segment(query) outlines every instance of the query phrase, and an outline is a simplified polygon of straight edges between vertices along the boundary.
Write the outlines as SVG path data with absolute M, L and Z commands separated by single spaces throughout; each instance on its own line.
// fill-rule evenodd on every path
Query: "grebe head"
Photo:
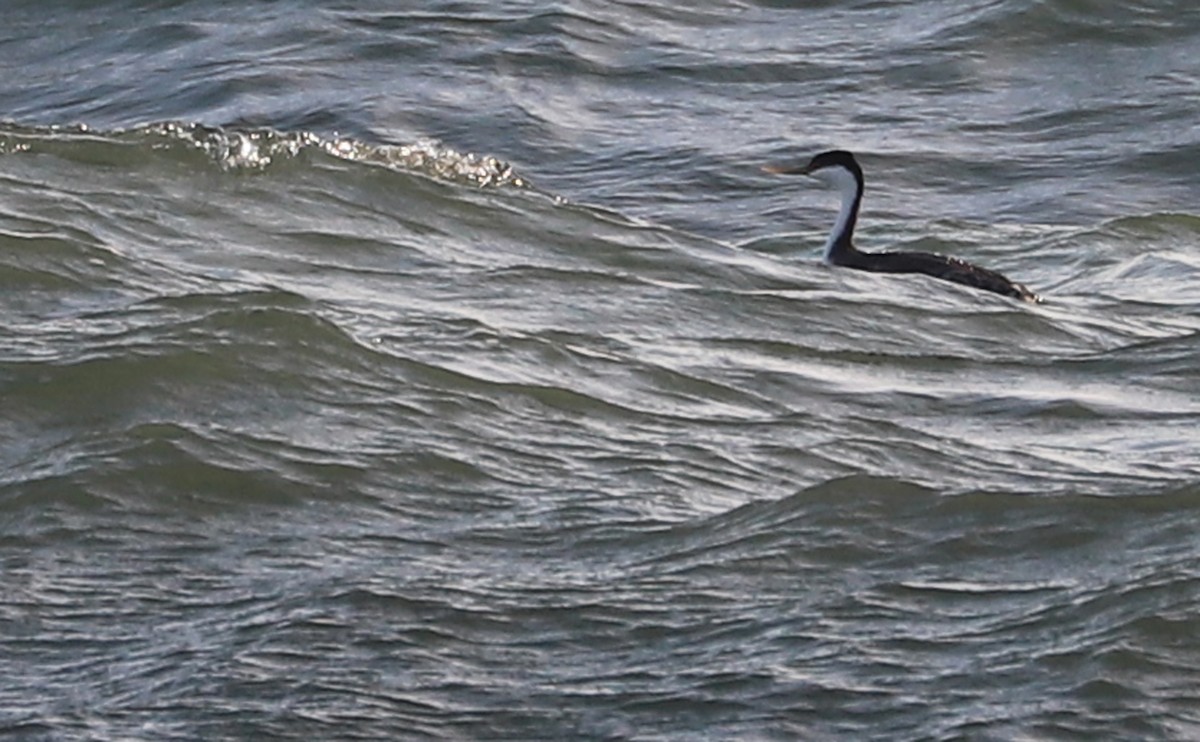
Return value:
M 775 164 L 764 166 L 763 171 L 776 174 L 797 174 L 808 175 L 836 188 L 840 192 L 842 202 L 840 212 L 824 248 L 824 259 L 828 262 L 838 262 L 839 257 L 853 252 L 852 235 L 864 186 L 863 172 L 851 152 L 843 150 L 833 150 L 817 154 L 806 163 L 800 165 L 788 164 Z
M 848 190 L 852 193 L 858 190 L 862 185 L 863 177 L 861 169 L 851 152 L 843 150 L 833 150 L 816 154 L 805 164 L 771 164 L 764 167 L 764 171 L 775 174 L 798 174 L 811 176 L 835 187 L 844 192 Z

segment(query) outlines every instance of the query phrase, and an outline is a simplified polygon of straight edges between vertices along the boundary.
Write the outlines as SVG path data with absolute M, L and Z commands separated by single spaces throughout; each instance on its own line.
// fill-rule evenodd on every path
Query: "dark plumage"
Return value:
M 864 187 L 863 173 L 852 153 L 841 149 L 818 154 L 802 166 L 771 165 L 764 168 L 768 172 L 783 174 L 805 174 L 830 182 L 841 189 L 843 198 L 842 208 L 826 246 L 825 259 L 832 264 L 866 271 L 890 273 L 918 273 L 1031 302 L 1040 302 L 1041 298 L 1022 284 L 1012 281 L 998 272 L 977 266 L 957 258 L 922 252 L 894 252 L 866 253 L 858 250 L 853 244 L 852 239 Z

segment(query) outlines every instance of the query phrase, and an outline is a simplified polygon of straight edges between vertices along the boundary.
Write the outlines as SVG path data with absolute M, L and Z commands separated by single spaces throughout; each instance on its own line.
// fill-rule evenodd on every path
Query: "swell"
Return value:
M 751 584 L 760 604 L 785 605 L 792 589 L 830 595 L 819 617 L 793 617 L 792 650 L 831 672 L 855 660 L 843 642 L 851 642 L 876 669 L 871 687 L 883 698 L 892 690 L 951 695 L 962 705 L 984 702 L 997 680 L 1033 689 L 1050 708 L 1097 703 L 1104 708 L 1086 722 L 1064 715 L 1063 728 L 1087 729 L 1099 718 L 1119 729 L 1139 730 L 1140 718 L 1123 710 L 1132 702 L 1147 703 L 1172 723 L 1187 723 L 1189 715 L 1181 704 L 1190 674 L 1168 645 L 1190 657 L 1198 648 L 1186 635 L 1198 626 L 1185 607 L 1200 588 L 1195 552 L 1180 540 L 1180 520 L 1200 508 L 1200 491 L 1195 484 L 1120 497 L 1020 496 L 979 491 L 951 497 L 889 478 L 854 476 L 817 484 L 780 500 L 759 502 L 643 538 L 635 572 L 665 583 L 686 582 L 694 592 L 718 595 Z M 1028 722 L 1027 715 L 1008 707 L 970 714 L 974 722 L 1000 727 Z M 953 713 L 942 723 L 925 718 L 922 733 L 954 737 L 962 718 Z M 987 680 L 957 664 L 963 643 L 971 644 L 978 666 L 987 668 Z M 750 631 L 759 646 L 772 633 L 769 622 Z M 845 691 L 869 705 L 872 693 L 862 686 Z M 1081 572 L 1066 565 L 1087 561 L 1093 568 Z M 889 666 L 888 658 L 903 659 L 903 666 Z
M 101 500 L 149 501 L 137 493 L 192 492 L 200 503 L 211 498 L 253 501 L 294 497 L 297 491 L 320 488 L 303 471 L 326 471 L 315 480 L 339 479 L 360 464 L 353 452 L 327 440 L 314 447 L 310 436 L 288 430 L 316 414 L 313 405 L 353 387 L 368 394 L 379 379 L 352 339 L 311 312 L 311 304 L 294 294 L 261 291 L 216 295 L 192 295 L 149 300 L 130 307 L 71 318 L 69 331 L 56 337 L 44 332 L 34 355 L 6 359 L 0 366 L 8 399 L 3 424 L 14 445 L 5 450 L 7 505 L 33 504 L 39 493 L 86 491 Z
M 1200 16 L 1192 5 L 1187 2 L 1099 4 L 1078 0 L 1008 0 L 998 3 L 976 3 L 957 7 L 950 13 L 923 27 L 922 32 L 935 38 L 952 39 L 958 44 L 977 45 L 1011 44 L 1020 47 L 1054 47 L 1069 43 L 1094 45 L 1103 44 L 1137 47 L 1151 47 L 1168 44 L 1193 36 L 1200 27 Z

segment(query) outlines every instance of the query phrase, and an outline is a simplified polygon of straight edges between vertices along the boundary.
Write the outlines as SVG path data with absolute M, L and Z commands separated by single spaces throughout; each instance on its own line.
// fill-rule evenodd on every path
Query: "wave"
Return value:
M 1005 0 L 1001 2 L 974 2 L 955 5 L 946 13 L 928 18 L 921 14 L 926 23 L 918 31 L 918 37 L 930 37 L 983 47 L 1061 45 L 1066 43 L 1095 44 L 1107 43 L 1139 47 L 1167 44 L 1193 36 L 1200 27 L 1200 16 L 1193 5 L 1185 1 L 1157 2 L 1098 3 L 1090 0 Z
M 770 570 L 813 569 L 887 562 L 894 552 L 903 549 L 906 559 L 927 558 L 932 564 L 960 558 L 981 559 L 1011 557 L 1027 547 L 1031 553 L 1078 549 L 1085 545 L 1097 545 L 1124 530 L 1132 517 L 1157 530 L 1172 530 L 1177 519 L 1200 511 L 1200 483 L 1144 485 L 1134 492 L 1111 495 L 971 490 L 955 493 L 893 477 L 857 474 L 835 478 L 806 487 L 784 497 L 758 500 L 733 509 L 680 524 L 645 524 L 645 532 L 625 546 L 641 566 L 677 575 L 745 562 Z M 974 593 L 989 589 L 1022 592 L 1030 586 L 1019 584 L 992 586 L 967 581 L 926 586 L 944 592 Z M 918 589 L 923 582 L 907 586 Z
M 319 135 L 310 131 L 282 132 L 267 128 L 227 127 L 169 121 L 148 124 L 124 130 L 96 131 L 85 125 L 69 127 L 32 127 L 9 123 L 0 124 L 0 155 L 45 152 L 97 165 L 128 165 L 156 157 L 183 157 L 196 152 L 225 170 L 261 171 L 274 165 L 319 154 L 348 161 L 384 167 L 443 180 L 487 187 L 528 187 L 528 181 L 513 170 L 510 164 L 491 156 L 462 153 L 432 138 L 401 145 L 373 144 L 351 138 Z

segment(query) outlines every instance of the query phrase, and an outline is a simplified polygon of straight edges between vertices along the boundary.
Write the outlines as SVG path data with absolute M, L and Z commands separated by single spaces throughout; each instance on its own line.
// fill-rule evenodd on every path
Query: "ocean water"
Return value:
M 485 740 L 1187 740 L 1200 738 L 1200 10 L 1194 3 L 983 0 L 944 2 L 419 2 L 12 1 L 0 27 L 0 740 L 474 739 Z M 835 147 L 854 149 L 867 173 L 859 246 L 944 251 L 1005 272 L 1047 298 L 1034 306 L 918 276 L 886 276 L 826 267 L 818 257 L 838 199 L 817 182 L 766 175 L 760 165 Z

